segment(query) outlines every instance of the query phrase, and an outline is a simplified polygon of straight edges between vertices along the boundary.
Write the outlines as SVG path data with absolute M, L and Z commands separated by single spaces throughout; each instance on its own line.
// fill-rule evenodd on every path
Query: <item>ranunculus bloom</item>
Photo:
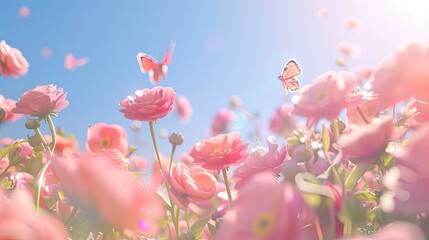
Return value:
M 220 170 L 230 165 L 237 165 L 243 162 L 247 158 L 248 154 L 246 151 L 248 144 L 243 143 L 239 132 L 232 132 L 228 134 L 220 134 L 216 136 L 209 139 L 198 141 L 191 149 L 189 155 L 194 158 L 194 163 L 200 165 L 205 168 L 211 170 Z
M 270 129 L 273 133 L 284 136 L 289 136 L 293 133 L 291 132 L 296 129 L 296 123 L 294 118 L 291 114 L 293 107 L 294 106 L 287 104 L 285 104 L 275 110 L 271 117 L 270 122 Z
M 14 113 L 18 113 L 33 116 L 44 117 L 48 115 L 54 115 L 69 105 L 69 103 L 66 99 L 66 94 L 62 88 L 58 88 L 53 84 L 46 86 L 38 86 L 35 88 L 24 93 L 20 98 L 16 104 L 16 107 L 11 111 Z
M 181 122 L 185 124 L 188 123 L 192 115 L 192 108 L 190 103 L 188 99 L 184 96 L 179 96 L 176 101 L 176 107 L 177 113 L 181 121 Z
M 347 134 L 343 134 L 338 141 L 338 145 L 341 150 L 341 154 L 338 155 L 335 162 L 339 162 L 342 157 L 350 157 L 350 160 L 363 161 L 374 161 L 376 157 L 380 156 L 385 150 L 390 139 L 392 135 L 394 125 L 393 120 L 390 116 L 385 116 L 380 118 L 376 118 L 368 125 L 360 126 L 353 129 L 351 133 Z
M 171 87 L 162 87 L 158 86 L 151 89 L 136 90 L 134 98 L 130 96 L 119 103 L 124 108 L 119 111 L 124 114 L 125 118 L 132 120 L 148 121 L 154 121 L 163 117 L 173 110 L 174 105 L 176 96 L 176 94 Z
M 363 119 L 365 119 L 370 122 L 371 122 L 378 112 L 378 101 L 377 97 L 372 97 L 368 99 L 364 99 L 362 103 L 357 106 L 353 106 L 347 109 L 346 115 L 347 119 L 350 124 L 359 125 L 367 125 L 366 121 Z M 359 106 L 359 111 L 358 109 Z
M 212 136 L 217 136 L 215 135 L 226 133 L 229 129 L 234 119 L 234 116 L 230 109 L 223 108 L 218 111 L 213 119 L 211 132 Z
M 63 224 L 54 217 L 43 213 L 38 216 L 36 214 L 34 206 L 34 199 L 30 196 L 28 192 L 21 190 L 14 190 L 11 195 L 9 201 L 6 201 L 3 192 L 0 195 L 0 239 L 44 239 L 49 240 L 68 239 L 68 233 Z
M 257 147 L 253 149 L 249 154 L 249 156 L 246 161 L 244 161 L 242 165 L 234 171 L 233 177 L 237 178 L 237 182 L 235 186 L 236 189 L 240 189 L 254 174 L 261 172 L 267 171 L 271 172 L 276 175 L 280 173 L 283 165 L 287 159 L 287 150 L 285 146 L 279 149 L 274 137 L 270 137 L 267 139 L 268 149 L 261 147 Z
M 348 57 L 353 57 L 355 58 L 359 56 L 360 54 L 360 47 L 352 43 L 346 41 L 342 41 L 337 44 L 337 48 L 339 49 L 341 53 Z
M 302 224 L 297 216 L 305 206 L 300 194 L 293 185 L 286 182 L 282 185 L 275 181 L 275 177 L 272 173 L 264 172 L 256 175 L 244 186 L 237 198 L 233 202 L 233 209 L 226 214 L 216 234 L 216 239 L 233 239 L 237 240 L 246 239 L 265 239 L 269 240 L 280 239 L 306 239 L 301 228 Z
M 5 115 L 4 117 L 0 122 L 3 121 L 7 121 L 12 122 L 17 120 L 21 118 L 22 116 L 23 115 L 12 113 L 11 111 L 15 106 L 16 101 L 13 101 L 15 100 L 4 98 L 1 94 L 0 96 L 0 108 L 4 110 L 5 111 Z
M 401 221 L 397 221 L 382 227 L 379 231 L 372 235 L 368 236 L 354 237 L 342 239 L 343 240 L 412 240 L 422 240 L 426 239 L 423 232 L 417 225 L 410 222 Z
M 170 186 L 170 191 L 175 202 L 179 206 L 183 209 L 187 209 L 190 202 L 206 201 L 210 199 L 215 196 L 216 190 L 216 185 L 217 181 L 214 176 L 201 167 L 199 166 L 193 166 L 188 168 L 184 163 L 180 162 L 173 168 L 169 177 L 166 178 Z
M 0 41 L 0 75 L 2 75 L 6 77 L 13 76 L 18 76 L 27 73 L 29 66 L 28 62 L 27 61 L 22 54 L 20 50 L 13 48 L 6 44 L 4 40 Z
M 126 155 L 128 151 L 128 145 L 127 134 L 124 128 L 116 124 L 111 125 L 106 123 L 100 122 L 88 128 L 87 133 L 87 137 L 86 148 L 89 153 L 93 155 L 100 154 L 102 149 L 116 149 L 122 153 L 122 154 Z
M 317 77 L 310 86 L 308 85 L 302 88 L 301 93 L 297 95 L 297 100 L 292 111 L 292 114 L 308 117 L 307 128 L 311 127 L 315 123 L 322 118 L 326 118 L 329 120 L 335 119 L 339 114 L 343 108 L 355 105 L 361 100 L 361 96 L 351 93 L 357 86 L 357 82 L 355 76 L 348 72 L 343 72 L 337 73 L 330 71 Z
M 429 98 L 426 90 L 429 89 L 429 70 L 427 66 L 429 63 L 429 48 L 428 44 L 417 42 L 411 42 L 398 50 L 396 53 L 385 57 L 376 71 L 372 83 L 373 87 L 372 90 L 380 97 L 379 110 L 383 110 L 402 100 L 412 96 L 421 101 L 429 102 Z
M 383 180 L 383 183 L 387 189 L 381 199 L 380 205 L 383 210 L 387 212 L 393 211 L 397 212 L 415 214 L 425 212 L 429 209 L 429 194 L 425 190 L 429 181 L 429 125 L 427 125 L 422 129 L 414 133 L 409 139 L 409 143 L 407 145 L 400 147 L 396 153 L 394 154 L 396 158 L 396 167 L 389 170 Z
M 127 229 L 136 234 L 141 234 L 148 237 L 155 236 L 158 232 L 158 226 L 157 222 L 163 217 L 164 210 L 161 202 L 152 188 L 145 187 L 141 184 L 126 171 L 114 167 L 110 164 L 106 164 L 104 160 L 97 158 L 84 156 L 80 159 L 76 158 L 55 158 L 51 160 L 51 164 L 53 171 L 63 186 L 63 190 L 69 198 L 73 204 L 78 206 L 85 211 L 83 214 L 90 214 L 93 219 L 98 222 L 101 221 L 120 229 Z

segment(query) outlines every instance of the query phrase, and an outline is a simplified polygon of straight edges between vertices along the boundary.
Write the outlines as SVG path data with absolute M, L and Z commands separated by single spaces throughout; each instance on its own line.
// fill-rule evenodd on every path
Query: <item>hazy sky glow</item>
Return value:
M 2 25 L 0 39 L 21 50 L 31 65 L 28 74 L 18 79 L 0 77 L 0 93 L 7 98 L 18 99 L 22 93 L 38 85 L 55 84 L 67 91 L 70 104 L 55 120 L 56 126 L 76 135 L 83 150 L 88 125 L 100 122 L 120 124 L 128 130 L 130 144 L 137 144 L 135 134 L 130 130 L 131 121 L 123 117 L 119 110 L 118 102 L 138 89 L 152 87 L 147 75 L 141 73 L 136 60 L 137 53 L 143 51 L 160 60 L 171 40 L 176 41 L 176 47 L 167 77 L 159 85 L 173 87 L 177 94 L 187 96 L 193 107 L 193 116 L 187 125 L 183 125 L 173 112 L 154 126 L 157 130 L 180 131 L 185 135 L 185 143 L 178 151 L 186 152 L 196 141 L 208 137 L 207 132 L 216 111 L 227 106 L 231 95 L 240 96 L 248 112 L 260 112 L 264 138 L 270 134 L 267 128 L 267 121 L 275 109 L 295 94 L 289 93 L 286 98 L 281 85 L 277 78 L 288 58 L 296 58 L 303 70 L 299 79 L 303 85 L 309 83 L 317 76 L 329 70 L 341 70 L 335 63 L 339 57 L 343 57 L 349 70 L 363 64 L 376 66 L 384 56 L 395 51 L 402 44 L 412 39 L 428 40 L 429 32 L 428 16 L 429 8 L 426 0 L 403 1 L 397 0 L 356 0 L 248 1 L 244 0 L 232 1 L 139 1 L 135 0 L 123 1 L 31 1 L 22 0 L 17 1 L 0 1 L 0 21 Z M 24 138 L 32 132 L 24 128 L 25 118 L 17 122 L 5 124 L 0 130 L 0 137 Z M 349 59 L 342 56 L 335 45 L 344 39 L 361 47 L 361 55 L 355 59 Z M 66 70 L 63 65 L 65 56 L 69 52 L 78 57 L 88 57 L 90 63 L 73 71 Z M 353 16 L 362 22 L 363 28 L 358 31 L 351 31 L 346 27 L 347 16 Z M 144 123 L 138 138 L 149 140 L 148 126 Z M 27 6 L 31 12 L 28 17 L 21 17 L 18 10 L 23 6 Z M 52 50 L 52 56 L 48 58 L 42 57 L 41 52 L 46 46 Z M 326 7 L 328 11 L 327 17 L 321 18 L 316 14 L 321 7 Z M 161 148 L 167 155 L 170 147 L 166 140 L 160 140 Z M 142 153 L 152 152 L 151 148 L 144 147 Z

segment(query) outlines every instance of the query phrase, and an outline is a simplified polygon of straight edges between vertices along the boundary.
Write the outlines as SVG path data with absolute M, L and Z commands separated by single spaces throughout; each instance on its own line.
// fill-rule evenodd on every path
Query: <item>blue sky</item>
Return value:
M 7 98 L 18 99 L 22 93 L 39 85 L 54 84 L 66 90 L 70 104 L 54 121 L 57 127 L 64 127 L 67 133 L 75 134 L 83 150 L 88 125 L 103 122 L 122 125 L 128 131 L 130 143 L 135 143 L 136 136 L 130 129 L 131 120 L 125 119 L 119 111 L 118 102 L 138 89 L 152 88 L 147 75 L 141 73 L 136 58 L 136 53 L 143 51 L 161 60 L 170 40 L 176 41 L 176 47 L 167 77 L 159 85 L 172 87 L 178 95 L 184 95 L 190 100 L 193 107 L 193 116 L 187 125 L 181 124 L 176 115 L 172 113 L 155 125 L 156 130 L 181 131 L 185 136 L 185 144 L 177 150 L 184 153 L 197 141 L 208 137 L 207 132 L 216 111 L 227 106 L 231 95 L 240 96 L 247 110 L 260 113 L 265 137 L 269 135 L 267 122 L 272 112 L 294 94 L 286 97 L 277 78 L 285 62 L 290 58 L 296 58 L 303 70 L 299 79 L 303 85 L 310 83 L 315 77 L 329 70 L 340 70 L 334 63 L 341 55 L 335 46 L 339 41 L 346 40 L 361 46 L 362 53 L 358 59 L 345 59 L 351 69 L 361 64 L 376 66 L 385 55 L 393 52 L 403 43 L 416 38 L 427 41 L 429 34 L 428 13 L 421 0 L 402 1 L 398 0 L 354 0 L 250 1 L 246 0 L 194 1 L 187 0 L 179 1 L 112 1 L 37 1 L 35 0 L 0 1 L 0 39 L 21 50 L 31 65 L 28 74 L 18 79 L 0 77 L 0 93 Z M 4 124 L 0 131 L 0 137 L 24 138 L 32 132 L 24 128 L 25 118 L 17 122 Z M 77 57 L 87 57 L 91 60 L 87 65 L 71 72 L 63 68 L 64 58 L 69 51 Z M 354 32 L 346 28 L 345 18 L 350 15 L 360 19 L 365 27 L 362 31 Z M 26 18 L 19 17 L 19 7 L 26 5 L 32 13 Z M 149 140 L 148 124 L 144 124 L 138 138 Z M 41 57 L 40 52 L 43 47 L 52 48 L 53 56 L 49 58 Z M 327 18 L 319 18 L 316 13 L 320 7 L 327 7 L 329 12 Z M 170 148 L 167 140 L 159 139 L 160 148 L 167 155 Z M 151 145 L 142 148 L 141 153 L 151 160 L 152 149 Z

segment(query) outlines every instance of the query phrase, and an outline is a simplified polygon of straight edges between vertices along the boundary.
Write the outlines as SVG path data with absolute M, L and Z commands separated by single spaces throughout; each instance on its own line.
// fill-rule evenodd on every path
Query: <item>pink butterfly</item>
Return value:
M 293 77 L 295 77 L 301 74 L 301 70 L 297 63 L 294 59 L 289 59 L 283 68 L 283 72 L 282 73 L 278 78 L 282 83 L 284 88 L 285 93 L 287 94 L 289 90 L 293 92 L 298 91 L 300 87 L 300 84 L 298 80 Z
M 175 42 L 170 42 L 169 47 L 163 59 L 160 63 L 155 59 L 149 55 L 145 53 L 141 52 L 137 54 L 137 59 L 140 66 L 140 68 L 143 73 L 148 72 L 151 83 L 155 85 L 156 84 L 160 82 L 166 76 L 168 71 L 168 66 L 166 65 L 170 64 L 175 46 Z
M 76 59 L 73 54 L 69 53 L 68 53 L 65 58 L 64 67 L 65 68 L 71 71 L 73 71 L 76 67 L 80 67 L 85 65 L 88 63 L 89 59 L 87 58 L 82 58 Z

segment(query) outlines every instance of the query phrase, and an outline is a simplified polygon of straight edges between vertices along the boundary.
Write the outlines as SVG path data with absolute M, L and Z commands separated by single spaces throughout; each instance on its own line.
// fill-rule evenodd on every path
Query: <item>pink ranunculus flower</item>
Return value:
M 2 192 L 0 195 L 0 239 L 44 239 L 49 240 L 68 239 L 68 232 L 64 225 L 53 216 L 42 213 L 37 216 L 34 205 L 34 200 L 28 192 L 19 189 L 13 191 L 10 196 L 10 200 L 5 200 L 6 196 Z
M 6 77 L 23 75 L 27 73 L 29 66 L 29 64 L 22 54 L 21 51 L 15 48 L 10 47 L 5 41 L 1 40 L 0 43 L 0 75 L 2 75 Z
M 10 162 L 15 164 L 17 163 L 21 163 L 21 164 L 30 159 L 33 155 L 33 149 L 28 142 L 21 142 L 16 148 L 11 151 L 9 151 L 7 155 Z M 16 140 L 18 141 L 22 141 L 22 139 L 20 140 Z
M 380 96 L 379 110 L 383 110 L 398 102 L 406 99 L 412 96 L 421 101 L 429 102 L 427 91 L 429 87 L 429 70 L 427 66 L 429 63 L 429 44 L 418 42 L 411 42 L 402 47 L 395 53 L 384 58 L 375 73 L 372 83 L 374 93 Z
M 90 214 L 91 218 L 98 222 L 103 222 L 121 230 L 125 229 L 133 233 L 149 237 L 155 236 L 159 231 L 158 221 L 163 217 L 164 211 L 162 203 L 156 194 L 154 189 L 147 187 L 140 183 L 128 172 L 106 163 L 102 156 L 96 157 L 92 157 L 87 154 L 79 158 L 53 158 L 51 161 L 52 170 L 63 186 L 63 190 L 72 203 L 84 210 L 83 214 Z
M 372 98 L 364 99 L 362 103 L 357 106 L 354 106 L 347 108 L 346 116 L 348 121 L 350 124 L 362 126 L 363 125 L 367 125 L 366 121 L 367 121 L 371 122 L 373 118 L 377 115 L 378 111 L 378 98 L 376 97 L 370 97 Z M 361 114 L 359 111 L 360 110 Z
M 204 168 L 210 170 L 220 170 L 228 166 L 233 165 L 237 165 L 245 161 L 248 155 L 246 151 L 249 143 L 243 143 L 239 132 L 232 132 L 228 134 L 220 134 L 216 136 L 209 139 L 199 141 L 190 149 L 189 155 L 194 158 L 194 163 L 200 165 Z
M 171 87 L 162 87 L 158 86 L 151 89 L 136 90 L 134 97 L 129 96 L 129 97 L 120 102 L 120 106 L 124 108 L 119 111 L 124 114 L 125 118 L 132 120 L 137 120 L 151 122 L 149 121 L 154 121 L 163 117 L 173 110 L 176 96 L 176 94 Z
M 292 131 L 295 130 L 297 125 L 294 118 L 291 114 L 293 107 L 294 106 L 287 104 L 285 104 L 275 110 L 272 115 L 270 121 L 270 130 L 274 133 L 279 135 L 286 136 L 288 137 L 292 135 Z
M 420 130 L 415 132 L 409 139 L 408 144 L 399 148 L 394 154 L 396 158 L 396 166 L 389 170 L 383 180 L 383 183 L 387 190 L 382 196 L 380 200 L 380 205 L 383 210 L 387 212 L 395 211 L 396 212 L 410 214 L 415 214 L 425 212 L 429 209 L 429 194 L 425 190 L 429 181 L 429 125 L 426 126 Z
M 347 134 L 343 134 L 337 142 L 341 152 L 334 161 L 337 163 L 348 157 L 353 161 L 367 161 L 372 162 L 384 152 L 392 135 L 394 126 L 393 119 L 389 116 L 386 116 L 374 119 L 371 124 L 357 127 Z
M 59 111 L 63 109 L 69 105 L 69 103 L 66 99 L 66 94 L 62 88 L 58 88 L 53 84 L 46 86 L 39 86 L 22 94 L 20 98 L 16 104 L 16 107 L 12 109 L 12 112 L 22 114 L 33 116 L 44 117 L 48 115 L 56 115 Z
M 354 31 L 359 30 L 361 30 L 363 27 L 363 25 L 361 21 L 357 18 L 352 16 L 348 16 L 346 19 L 346 24 L 348 28 L 349 29 Z
M 109 124 L 102 122 L 100 122 L 88 128 L 87 133 L 87 137 L 86 148 L 89 153 L 93 155 L 100 154 L 103 149 L 116 149 L 123 154 L 127 154 L 128 149 L 128 145 L 127 134 L 124 128 L 116 124 Z
M 231 110 L 225 108 L 221 108 L 216 114 L 213 119 L 212 123 L 211 132 L 212 136 L 217 136 L 215 135 L 227 133 L 230 128 L 232 123 L 234 120 L 234 115 Z
M 4 98 L 4 96 L 0 95 L 0 108 L 4 110 L 5 111 L 5 115 L 4 117 L 0 122 L 4 121 L 5 122 L 13 122 L 21 118 L 22 116 L 22 115 L 11 112 L 11 110 L 15 107 L 16 101 L 15 101 L 11 99 Z
M 177 97 L 176 103 L 176 107 L 177 113 L 180 119 L 183 124 L 187 124 L 189 121 L 192 115 L 192 108 L 190 102 L 184 95 Z
M 359 46 L 356 45 L 347 41 L 342 41 L 337 44 L 337 47 L 341 53 L 348 57 L 353 57 L 355 58 L 359 56 L 361 51 Z
M 297 216 L 305 206 L 305 204 L 299 192 L 295 189 L 293 185 L 286 182 L 279 184 L 275 179 L 275 175 L 268 172 L 255 174 L 251 179 L 243 188 L 238 196 L 233 202 L 233 209 L 226 214 L 216 234 L 216 239 L 233 239 L 237 240 L 246 239 L 265 239 L 269 240 L 280 239 L 308 239 L 302 234 L 306 234 L 301 230 L 302 224 Z
M 341 72 L 337 73 L 330 71 L 317 77 L 312 84 L 304 87 L 301 91 L 297 98 L 297 101 L 294 105 L 294 109 L 292 110 L 292 114 L 303 116 L 308 118 L 307 124 L 307 128 L 309 128 L 322 118 L 327 118 L 328 120 L 332 120 L 336 118 L 344 108 L 356 105 L 361 100 L 361 96 L 352 92 L 357 86 L 357 81 L 354 75 L 348 72 Z
M 257 173 L 267 171 L 271 172 L 276 175 L 280 173 L 282 169 L 282 166 L 288 158 L 287 157 L 287 150 L 285 145 L 279 149 L 274 137 L 269 137 L 267 140 L 268 149 L 261 147 L 256 147 L 250 151 L 249 156 L 243 164 L 234 171 L 233 178 L 236 178 L 237 180 L 235 187 L 236 189 L 240 189 L 251 177 Z
M 426 239 L 422 230 L 419 226 L 415 224 L 410 222 L 400 221 L 396 221 L 392 223 L 382 227 L 374 234 L 369 236 L 365 236 L 345 238 L 339 240 L 422 240 Z
M 171 175 L 166 178 L 168 182 L 170 187 L 170 191 L 175 202 L 179 206 L 184 210 L 188 209 L 189 203 L 196 202 L 207 201 L 214 197 L 216 193 L 216 187 L 217 181 L 213 175 L 212 175 L 203 168 L 199 166 L 193 166 L 189 168 L 183 163 L 179 162 L 172 170 Z

